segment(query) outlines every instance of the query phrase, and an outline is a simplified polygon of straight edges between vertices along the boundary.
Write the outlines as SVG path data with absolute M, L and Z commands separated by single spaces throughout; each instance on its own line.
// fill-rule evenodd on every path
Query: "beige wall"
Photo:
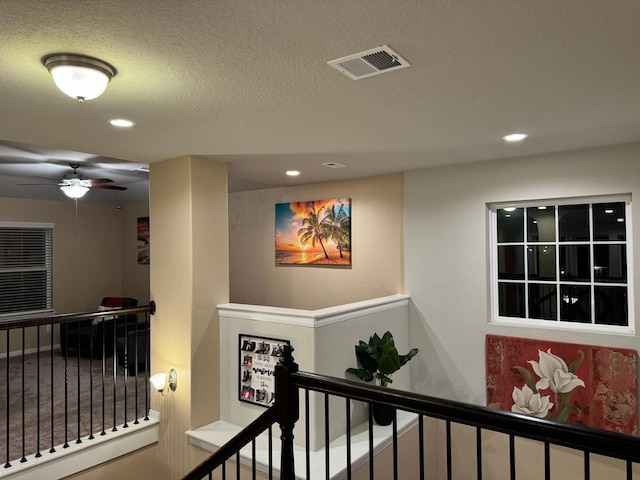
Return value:
M 178 373 L 178 389 L 163 396 L 152 395 L 152 408 L 160 413 L 160 437 L 158 445 L 158 459 L 167 478 L 179 478 L 205 457 L 206 452 L 189 444 L 185 431 L 197 426 L 215 421 L 219 415 L 219 322 L 216 305 L 228 302 L 227 188 L 225 164 L 190 156 L 151 164 L 150 216 L 152 220 L 151 259 L 151 294 L 159 308 L 152 320 L 151 339 L 152 348 L 151 361 L 155 373 L 175 368 Z
M 148 266 L 137 265 L 136 246 L 136 216 L 148 216 L 148 207 L 146 203 L 126 205 L 118 209 L 112 206 L 99 205 L 78 201 L 76 222 L 76 206 L 73 200 L 49 201 L 9 198 L 0 198 L 0 221 L 31 222 L 46 222 L 54 224 L 53 280 L 54 284 L 53 303 L 56 313 L 64 313 L 95 310 L 103 296 L 132 296 L 139 299 L 141 303 L 147 302 L 149 297 L 149 277 Z
M 95 310 L 104 296 L 131 296 L 139 299 L 140 303 L 149 302 L 149 279 L 148 266 L 137 265 L 137 257 L 123 254 L 136 249 L 135 221 L 134 216 L 148 216 L 148 204 L 137 204 L 119 209 L 112 206 L 98 205 L 79 201 L 77 207 L 72 200 L 48 201 L 0 197 L 0 221 L 53 223 L 53 306 L 56 313 L 82 312 Z M 30 328 L 27 338 L 27 348 L 35 347 L 34 330 Z M 12 342 L 12 349 L 22 347 L 16 336 L 16 342 Z M 43 345 L 49 344 L 48 335 L 43 336 Z
M 229 241 L 230 263 L 233 267 L 230 273 L 230 298 L 231 302 L 314 310 L 403 292 L 403 175 L 390 175 L 350 181 L 333 182 L 295 187 L 270 189 L 229 194 Z M 307 266 L 275 266 L 275 203 L 350 197 L 352 204 L 352 264 L 350 268 Z

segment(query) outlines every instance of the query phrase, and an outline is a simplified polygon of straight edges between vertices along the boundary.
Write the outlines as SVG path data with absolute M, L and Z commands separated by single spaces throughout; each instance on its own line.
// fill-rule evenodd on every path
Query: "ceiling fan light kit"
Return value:
M 82 184 L 83 180 L 72 179 L 69 184 L 61 184 L 60 188 L 66 196 L 73 199 L 77 199 L 82 197 L 89 191 L 89 187 Z
M 127 187 L 113 185 L 113 180 L 107 178 L 97 179 L 91 179 L 81 176 L 77 171 L 81 164 L 76 162 L 72 162 L 68 164 L 72 168 L 72 172 L 67 174 L 61 179 L 55 183 L 47 184 L 18 184 L 21 185 L 32 185 L 55 186 L 59 187 L 62 192 L 68 197 L 74 199 L 82 198 L 89 190 L 94 188 L 114 190 L 127 190 Z M 49 177 L 40 177 L 44 179 Z
M 62 92 L 71 97 L 77 99 L 79 103 L 99 97 L 106 89 L 109 82 L 117 73 L 116 68 L 104 61 L 93 57 L 77 54 L 64 53 L 47 55 L 42 60 L 43 65 L 48 69 L 56 85 Z

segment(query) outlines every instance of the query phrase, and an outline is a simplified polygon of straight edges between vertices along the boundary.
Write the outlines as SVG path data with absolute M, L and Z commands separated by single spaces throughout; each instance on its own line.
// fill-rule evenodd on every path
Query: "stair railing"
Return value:
M 309 425 L 308 391 L 313 391 L 325 396 L 325 419 L 329 417 L 327 396 L 342 397 L 346 402 L 347 427 L 345 447 L 347 460 L 346 478 L 351 479 L 352 474 L 349 417 L 351 402 L 360 401 L 369 404 L 369 479 L 375 479 L 372 404 L 381 404 L 416 414 L 419 434 L 417 448 L 419 463 L 417 478 L 425 479 L 424 456 L 424 418 L 434 418 L 445 422 L 446 463 L 444 467 L 446 479 L 452 479 L 452 424 L 463 424 L 476 429 L 476 479 L 482 480 L 483 464 L 482 435 L 484 431 L 501 432 L 509 437 L 509 451 L 504 453 L 509 459 L 510 479 L 516 479 L 516 438 L 523 438 L 542 443 L 544 450 L 544 479 L 551 479 L 550 447 L 558 445 L 582 452 L 584 480 L 591 479 L 591 455 L 600 455 L 624 461 L 627 480 L 632 480 L 634 464 L 640 464 L 640 437 L 517 414 L 476 405 L 366 384 L 312 373 L 300 372 L 292 357 L 293 348 L 287 345 L 282 359 L 276 367 L 275 404 L 260 417 L 183 478 L 189 480 L 212 479 L 214 470 L 222 465 L 222 478 L 226 480 L 225 461 L 236 455 L 236 478 L 240 478 L 240 450 L 268 428 L 269 432 L 269 449 L 271 450 L 272 424 L 279 423 L 281 431 L 281 454 L 279 478 L 286 480 L 319 478 L 310 467 L 308 441 L 306 448 L 305 468 L 306 476 L 296 472 L 294 457 L 293 430 L 299 416 L 299 388 L 305 391 L 305 424 Z M 397 415 L 392 422 L 393 439 L 392 446 L 393 478 L 398 479 L 398 454 Z M 328 422 L 325 422 L 325 461 L 323 477 L 330 479 Z M 275 468 L 269 462 L 268 471 L 269 479 L 273 478 Z M 255 452 L 252 463 L 252 478 L 256 478 Z M 435 471 L 427 478 L 440 478 Z
M 0 394 L 0 458 L 4 458 L 4 468 L 10 470 L 13 461 L 28 462 L 31 455 L 38 459 L 46 451 L 53 453 L 68 448 L 71 441 L 80 444 L 121 428 L 127 428 L 129 421 L 149 420 L 149 344 L 150 318 L 155 312 L 155 302 L 145 306 L 92 312 L 6 319 L 0 322 L 0 348 L 5 349 L 0 356 L 0 374 L 3 378 Z M 74 325 L 92 338 L 99 324 L 101 331 L 109 333 L 110 345 L 105 344 L 106 334 L 101 336 L 102 342 L 89 342 L 88 350 L 81 343 L 81 334 L 76 335 L 73 341 L 68 338 L 60 338 L 60 345 L 65 344 L 61 355 L 56 342 L 62 325 Z M 127 332 L 140 329 L 140 343 L 128 340 Z M 35 383 L 35 398 L 30 398 L 27 393 L 34 390 L 30 383 Z M 108 395 L 113 397 L 112 405 L 105 402 Z M 62 392 L 53 392 L 62 385 Z

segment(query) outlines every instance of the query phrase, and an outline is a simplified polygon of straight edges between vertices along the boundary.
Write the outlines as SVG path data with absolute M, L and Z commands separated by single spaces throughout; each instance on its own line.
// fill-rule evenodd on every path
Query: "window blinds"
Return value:
M 30 314 L 52 310 L 52 238 L 53 226 L 38 224 L 0 224 L 0 317 L 21 314 Z

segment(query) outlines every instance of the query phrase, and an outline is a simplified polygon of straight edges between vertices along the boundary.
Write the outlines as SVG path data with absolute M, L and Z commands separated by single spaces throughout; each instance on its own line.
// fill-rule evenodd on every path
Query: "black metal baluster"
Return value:
M 273 480 L 273 445 L 272 432 L 272 428 L 271 424 L 268 428 L 268 476 L 269 480 Z
M 252 443 L 252 480 L 256 480 L 256 442 L 255 438 L 254 438 L 251 443 Z
M 134 424 L 139 424 L 138 397 L 138 374 L 139 362 L 138 335 L 139 335 L 138 328 L 139 328 L 138 317 L 136 316 L 135 328 L 133 338 L 134 336 L 134 355 L 135 359 L 134 368 L 134 383 L 135 413 L 135 417 Z M 125 343 L 128 343 L 128 334 L 126 340 L 125 338 Z
M 52 322 L 51 326 L 50 337 L 50 397 L 51 405 L 50 409 L 51 425 L 51 447 L 48 453 L 52 453 L 56 452 L 55 445 L 54 430 L 54 417 L 55 419 L 54 410 L 54 347 L 53 349 L 54 341 L 54 326 Z M 65 341 L 64 345 L 66 350 L 68 347 L 66 329 L 64 329 Z M 63 352 L 66 358 L 68 350 Z M 62 328 L 60 327 L 61 336 L 62 334 Z
M 325 476 L 326 480 L 330 480 L 330 454 L 329 443 L 330 439 L 329 424 L 329 397 L 326 392 L 324 395 L 324 401 L 325 435 Z
M 451 431 L 451 423 L 448 419 L 446 422 L 446 457 L 447 479 L 452 480 L 452 464 Z
M 591 476 L 590 475 L 590 454 L 587 450 L 584 453 L 584 476 L 585 480 L 590 480 Z
M 545 480 L 550 480 L 551 476 L 550 471 L 550 446 L 549 442 L 544 442 L 544 448 L 545 470 Z
M 305 389 L 305 445 L 306 477 L 307 480 L 311 478 L 310 473 L 310 415 L 309 411 L 310 397 L 309 389 Z
M 477 476 L 477 480 L 482 480 L 482 430 L 480 427 L 476 427 L 476 460 Z
M 373 404 L 369 403 L 368 406 L 368 423 L 369 457 L 369 479 L 374 480 L 374 458 L 373 435 Z
M 40 387 L 41 382 L 40 377 L 40 372 L 41 368 L 40 361 L 41 339 L 41 334 L 40 325 L 38 325 L 36 332 L 37 336 L 36 355 L 37 359 L 36 374 L 37 389 L 36 396 L 36 416 L 37 428 L 36 449 L 35 458 L 39 458 L 41 456 L 40 449 L 41 422 L 40 407 L 40 402 L 41 398 Z
M 155 303 L 151 301 L 152 313 L 145 313 L 145 331 L 144 335 L 145 339 L 145 405 L 145 416 L 144 420 L 149 421 L 150 401 L 149 395 L 150 391 L 150 381 L 149 383 L 150 368 L 150 315 L 155 313 Z
M 627 473 L 627 480 L 632 480 L 632 462 L 629 460 L 628 459 L 626 463 Z
M 509 437 L 510 460 L 510 478 L 511 480 L 515 480 L 516 478 L 515 455 L 515 436 L 512 434 L 510 434 Z
M 116 329 L 117 322 L 115 318 L 112 320 L 113 326 L 113 330 L 112 353 L 112 367 L 113 389 L 113 425 L 112 432 L 116 432 L 118 430 L 117 427 L 117 364 L 115 348 L 115 344 L 117 332 L 117 327 Z
M 81 373 L 80 369 L 81 363 L 81 336 L 79 330 L 77 337 L 78 341 L 77 352 L 77 439 L 75 443 L 78 444 L 82 443 L 81 436 Z M 91 344 L 91 337 L 92 333 L 90 329 L 89 332 L 89 339 Z M 88 325 L 89 329 L 94 327 L 89 323 Z
M 240 480 L 241 478 L 240 459 L 240 454 L 239 450 L 236 454 L 236 476 L 237 480 Z
M 397 420 L 397 411 L 394 407 L 393 411 L 392 430 L 392 441 L 393 463 L 393 476 L 394 480 L 398 480 L 398 443 Z
M 347 466 L 346 464 L 347 472 L 347 480 L 351 480 L 352 476 L 351 461 L 351 420 L 350 399 L 345 397 L 346 403 L 346 458 Z
M 103 332 L 101 340 L 102 347 L 101 356 L 101 382 L 102 404 L 102 429 L 100 435 L 102 436 L 106 435 L 106 412 L 105 408 L 106 398 L 105 388 L 106 376 L 106 344 L 104 326 L 104 317 L 102 321 Z
M 26 328 L 22 327 L 22 352 L 21 363 L 22 367 L 21 392 L 22 420 L 22 456 L 19 463 L 23 463 L 27 461 L 26 456 L 26 444 L 25 415 L 25 374 L 26 336 Z M 9 351 L 7 351 L 7 356 L 9 359 Z
M 419 415 L 418 424 L 418 433 L 419 437 L 418 441 L 419 455 L 419 479 L 424 480 L 424 422 L 423 415 Z
M 90 389 L 89 410 L 90 421 L 89 430 L 89 435 L 88 439 L 90 440 L 94 439 L 93 412 L 94 403 L 93 400 L 93 365 L 94 351 L 93 338 L 90 342 L 89 367 L 89 385 Z
M 127 406 L 128 402 L 128 396 L 127 392 L 128 386 L 128 361 L 129 363 L 128 354 L 128 318 L 127 320 L 128 315 L 124 315 L 124 421 L 123 428 L 128 428 L 128 422 L 127 424 L 128 416 L 128 410 Z M 114 350 L 113 354 L 114 362 L 114 369 L 117 364 L 117 328 L 114 334 Z
M 4 466 L 6 468 L 11 467 L 10 458 L 10 365 L 9 367 L 10 357 L 9 353 L 10 351 L 10 330 L 6 330 L 6 380 L 5 384 L 6 390 L 6 449 L 6 462 Z
M 67 355 L 65 355 L 64 368 L 64 431 L 64 441 L 63 448 L 69 448 L 68 439 L 68 349 L 69 345 L 66 342 L 67 350 Z M 79 321 L 78 324 L 78 332 L 79 330 Z
M 226 480 L 226 461 L 222 463 L 222 480 Z

